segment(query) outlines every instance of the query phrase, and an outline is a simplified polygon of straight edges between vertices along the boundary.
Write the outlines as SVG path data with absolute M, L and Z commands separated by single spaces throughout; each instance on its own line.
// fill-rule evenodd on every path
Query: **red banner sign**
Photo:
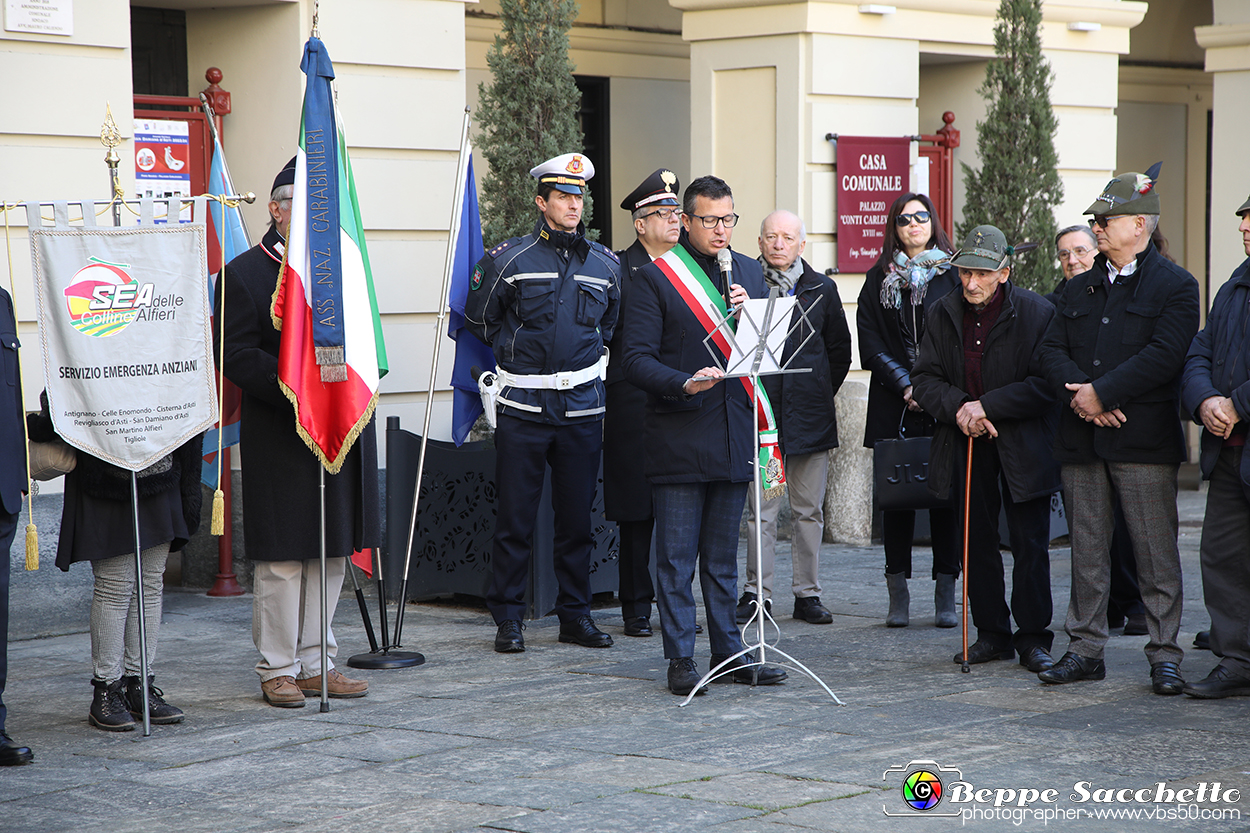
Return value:
M 889 208 L 893 201 L 909 188 L 910 138 L 858 137 L 839 136 L 836 141 L 836 184 L 838 272 L 843 273 L 863 273 L 870 269 L 882 251 L 885 234 L 893 232 L 885 228 Z

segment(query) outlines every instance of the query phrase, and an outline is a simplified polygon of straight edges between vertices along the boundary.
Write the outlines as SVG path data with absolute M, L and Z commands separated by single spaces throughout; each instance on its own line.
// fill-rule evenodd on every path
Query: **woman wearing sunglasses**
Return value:
M 861 366 L 871 372 L 864 446 L 871 448 L 880 440 L 934 435 L 935 422 L 912 398 L 911 370 L 917 357 L 927 310 L 960 283 L 947 261 L 954 248 L 939 222 L 930 198 L 924 194 L 905 193 L 892 203 L 884 232 L 883 249 L 875 265 L 868 272 L 858 300 L 857 321 Z M 886 621 L 888 627 L 905 627 L 909 622 L 909 595 L 907 580 L 911 575 L 911 556 L 916 510 L 894 510 L 881 513 L 886 563 L 885 570 L 890 603 Z M 954 602 L 955 580 L 959 570 L 956 515 L 952 508 L 929 509 L 935 588 L 935 625 L 946 628 L 957 625 Z

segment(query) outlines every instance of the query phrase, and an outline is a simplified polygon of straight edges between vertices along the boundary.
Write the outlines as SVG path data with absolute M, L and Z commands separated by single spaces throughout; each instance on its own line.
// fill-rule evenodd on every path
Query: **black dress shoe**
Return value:
M 635 617 L 625 620 L 623 631 L 626 636 L 637 637 L 649 637 L 653 635 L 653 631 L 650 623 L 648 617 Z
M 1145 635 L 1149 632 L 1146 625 L 1146 618 L 1144 613 L 1135 613 L 1127 616 L 1125 622 L 1123 631 L 1123 635 L 1127 636 L 1138 635 Z
M 1039 673 L 1038 677 L 1042 682 L 1054 684 L 1061 684 L 1074 682 L 1082 680 L 1103 680 L 1105 676 L 1105 662 L 1101 659 L 1090 659 L 1082 657 L 1071 652 L 1066 652 L 1060 660 L 1049 669 Z
M 703 634 L 703 629 L 702 625 L 696 622 L 694 630 L 696 634 Z
M 832 622 L 832 613 L 823 606 L 819 597 L 812 597 L 800 598 L 796 597 L 794 603 L 793 618 L 813 624 L 828 624 Z
M 1205 679 L 1195 683 L 1184 683 L 1183 692 L 1192 697 L 1203 699 L 1220 699 L 1232 696 L 1250 696 L 1250 680 L 1236 674 L 1229 669 L 1222 665 L 1217 665 Z
M 1013 658 L 1015 654 L 1014 649 L 1010 646 L 1002 647 L 978 640 L 968 647 L 968 662 L 974 665 L 996 660 L 1005 660 Z M 961 651 L 954 656 L 953 661 L 960 664 L 964 662 L 963 652 Z
M 1182 693 L 1185 683 L 1180 674 L 1178 663 L 1167 661 L 1151 664 L 1151 679 L 1153 692 L 1158 695 L 1178 695 Z
M 506 620 L 499 624 L 494 644 L 494 651 L 501 653 L 518 653 L 526 651 L 522 633 L 523 625 L 520 620 Z
M 1035 646 L 1028 649 L 1021 654 L 1020 661 L 1021 665 L 1031 672 L 1036 673 L 1049 669 L 1054 666 L 1054 661 L 1049 652 L 1039 646 Z
M 729 665 L 721 669 L 722 673 L 728 668 L 734 669 L 728 675 L 716 677 L 712 682 L 731 682 L 753 685 L 765 686 L 780 683 L 788 677 L 788 673 L 783 669 L 774 666 L 760 665 L 749 665 L 747 660 L 744 656 L 734 657 Z M 725 660 L 725 656 L 712 655 L 709 664 L 709 670 L 718 666 Z
M 755 594 L 748 591 L 743 593 L 736 608 L 735 615 L 736 622 L 739 624 L 744 624 L 748 622 L 755 613 L 757 597 Z M 771 615 L 772 608 L 771 599 L 764 600 L 765 610 Z
M 567 622 L 561 622 L 558 641 L 562 643 L 571 643 L 593 648 L 607 648 L 613 646 L 613 640 L 608 634 L 597 628 L 592 618 L 588 615 L 583 615 L 574 620 Z
M 30 748 L 18 745 L 5 734 L 0 734 L 0 766 L 15 766 L 30 763 L 33 759 L 33 753 Z
M 672 693 L 681 696 L 688 695 L 695 687 L 701 678 L 697 669 L 697 665 L 693 658 L 676 658 L 670 660 L 667 676 L 667 684 Z M 706 694 L 706 687 L 700 687 L 696 695 Z
M 1193 646 L 1198 649 L 1203 650 L 1210 650 L 1210 630 L 1197 632 L 1193 641 Z

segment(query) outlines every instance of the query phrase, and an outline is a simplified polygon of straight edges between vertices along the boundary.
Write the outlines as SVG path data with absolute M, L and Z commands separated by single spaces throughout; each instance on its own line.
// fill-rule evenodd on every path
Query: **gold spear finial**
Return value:
M 111 104 L 106 102 L 106 117 L 100 132 L 100 138 L 101 144 L 108 148 L 105 159 L 111 166 L 115 166 L 121 160 L 115 149 L 122 143 L 122 137 L 111 112 Z

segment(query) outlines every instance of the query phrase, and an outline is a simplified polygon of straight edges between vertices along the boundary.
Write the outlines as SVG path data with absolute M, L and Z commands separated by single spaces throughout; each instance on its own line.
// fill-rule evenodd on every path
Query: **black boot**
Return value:
M 149 674 L 148 696 L 149 710 L 149 719 L 152 724 L 172 724 L 181 722 L 185 716 L 182 710 L 166 702 L 163 698 L 163 692 L 153 684 L 154 676 Z M 142 720 L 143 688 L 137 675 L 122 676 L 127 709 L 136 720 Z
M 135 723 L 131 716 L 124 697 L 122 679 L 109 683 L 93 679 L 94 694 L 89 713 L 89 720 L 91 724 L 107 731 L 129 731 L 134 729 Z

